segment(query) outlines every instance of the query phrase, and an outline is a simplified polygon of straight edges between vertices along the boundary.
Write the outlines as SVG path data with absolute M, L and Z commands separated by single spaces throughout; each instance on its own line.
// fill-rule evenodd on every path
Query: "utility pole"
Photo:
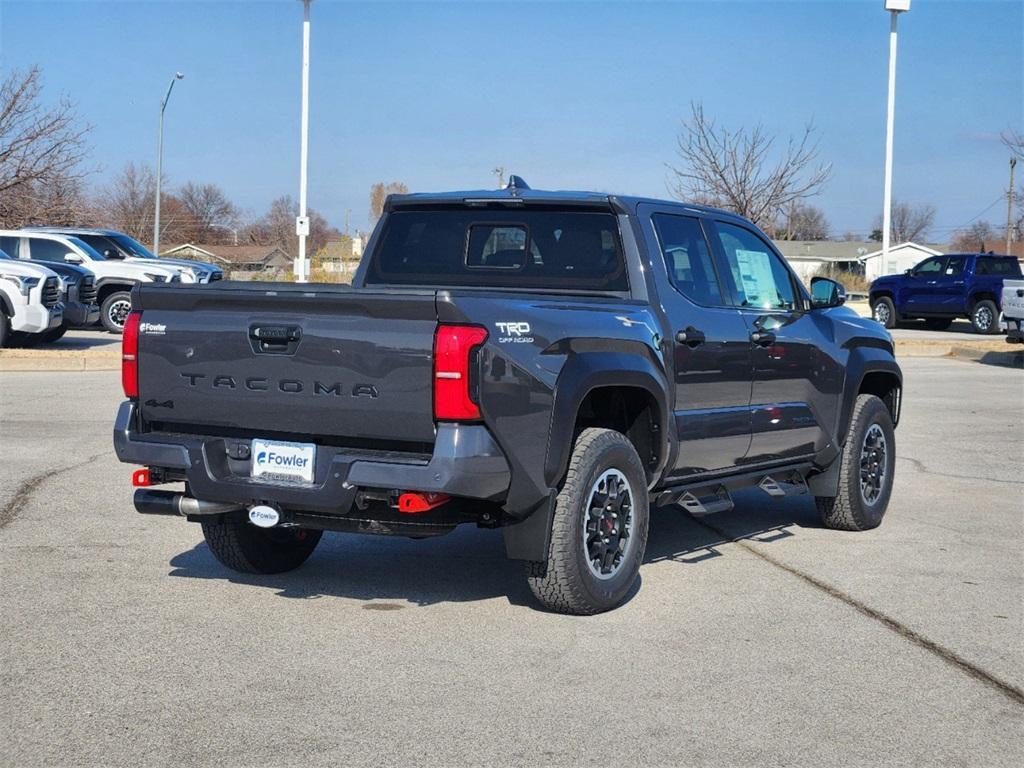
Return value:
M 159 256 L 160 250 L 160 219 L 161 197 L 162 167 L 163 129 L 164 121 L 164 113 L 174 85 L 177 80 L 183 79 L 184 75 L 180 72 L 176 72 L 175 76 L 171 79 L 165 95 L 161 102 L 158 135 L 158 153 L 156 170 L 153 251 L 154 255 Z
M 1011 246 L 1013 238 L 1013 223 L 1012 219 L 1014 198 L 1015 168 L 1017 161 L 1017 157 L 1010 157 L 1010 163 L 1009 186 L 1007 194 L 1008 201 L 1007 208 L 1006 235 L 1006 254 L 1011 255 Z
M 299 210 L 296 220 L 296 230 L 299 240 L 299 252 L 294 267 L 296 282 L 303 283 L 308 281 L 309 266 L 306 254 L 306 239 L 309 234 L 310 226 L 307 210 L 308 129 L 308 102 L 310 23 L 310 0 L 302 0 L 304 7 L 302 67 L 301 78 L 301 110 L 300 173 Z
M 345 218 L 345 235 L 350 237 L 350 219 L 351 209 L 346 209 Z
M 891 232 L 892 182 L 896 66 L 897 46 L 897 20 L 900 13 L 909 11 L 911 0 L 885 0 L 885 10 L 890 13 L 889 56 L 886 134 L 883 207 L 882 240 L 882 275 L 888 268 L 888 261 L 890 248 Z

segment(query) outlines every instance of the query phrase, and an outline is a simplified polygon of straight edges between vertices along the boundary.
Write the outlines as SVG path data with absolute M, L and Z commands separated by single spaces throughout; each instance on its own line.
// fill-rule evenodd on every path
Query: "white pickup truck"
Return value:
M 1001 297 L 1001 304 L 1004 323 L 1006 327 L 1008 343 L 1024 343 L 1024 280 L 1004 280 Z
M 63 310 L 60 278 L 56 273 L 40 265 L 26 264 L 10 258 L 0 250 L 0 348 L 8 346 L 16 334 L 44 334 L 60 327 L 63 319 Z

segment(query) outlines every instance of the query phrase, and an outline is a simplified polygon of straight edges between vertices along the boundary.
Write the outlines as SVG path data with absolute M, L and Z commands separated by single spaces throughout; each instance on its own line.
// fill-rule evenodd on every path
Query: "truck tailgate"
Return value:
M 261 436 L 328 441 L 355 439 L 433 443 L 435 433 L 432 409 L 432 348 L 436 323 L 435 292 L 380 293 L 317 285 L 315 293 L 301 286 L 281 284 L 262 286 L 229 283 L 206 287 L 145 286 L 135 290 L 132 306 L 142 311 L 139 336 L 139 402 L 144 421 L 161 423 L 161 429 L 237 431 L 238 436 Z

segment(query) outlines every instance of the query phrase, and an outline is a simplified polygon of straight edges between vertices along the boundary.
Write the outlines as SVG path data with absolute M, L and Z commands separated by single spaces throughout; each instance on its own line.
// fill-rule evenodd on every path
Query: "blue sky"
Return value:
M 375 181 L 403 180 L 414 192 L 493 186 L 492 168 L 503 164 L 538 188 L 582 188 L 666 197 L 666 162 L 673 161 L 678 122 L 694 99 L 722 123 L 737 127 L 759 122 L 781 136 L 799 132 L 810 118 L 820 131 L 822 157 L 834 163 L 833 177 L 816 203 L 825 209 L 836 236 L 849 229 L 866 233 L 881 204 L 888 24 L 881 0 L 818 2 L 351 2 L 315 0 L 312 9 L 310 203 L 340 227 L 351 208 L 353 226 L 366 227 L 369 186 Z M 186 73 L 168 106 L 164 166 L 172 185 L 189 180 L 219 183 L 240 206 L 258 214 L 281 193 L 297 196 L 301 4 L 295 0 L 255 2 L 66 2 L 0 0 L 0 52 L 4 69 L 39 64 L 50 96 L 67 93 L 94 129 L 91 137 L 100 185 L 130 161 L 154 164 L 159 99 L 175 69 Z M 904 200 L 933 203 L 939 208 L 932 239 L 942 240 L 999 198 L 1006 188 L 1007 156 L 997 133 L 1024 123 L 1024 3 L 917 0 L 900 22 L 894 194 Z M 1006 207 L 995 204 L 981 217 L 1000 223 Z

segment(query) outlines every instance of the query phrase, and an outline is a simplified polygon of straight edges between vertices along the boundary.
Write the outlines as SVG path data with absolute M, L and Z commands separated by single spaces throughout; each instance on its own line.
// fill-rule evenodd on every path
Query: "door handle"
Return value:
M 750 341 L 756 345 L 764 347 L 772 345 L 776 342 L 776 335 L 770 331 L 755 331 L 750 334 Z
M 705 334 L 692 326 L 688 326 L 685 330 L 677 331 L 676 338 L 677 343 L 685 345 L 691 348 L 694 348 L 704 343 L 706 339 Z

